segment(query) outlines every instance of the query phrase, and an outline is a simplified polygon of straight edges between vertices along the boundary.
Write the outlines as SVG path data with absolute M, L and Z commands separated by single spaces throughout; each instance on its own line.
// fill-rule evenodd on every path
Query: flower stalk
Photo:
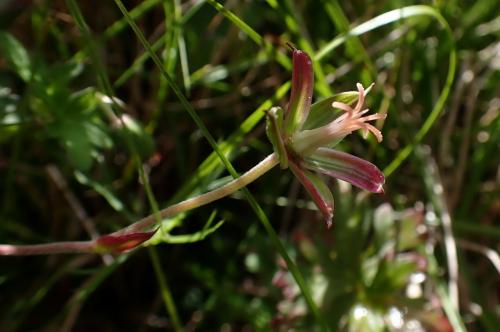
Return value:
M 293 59 L 292 86 L 290 101 L 286 111 L 276 106 L 267 112 L 266 131 L 275 151 L 241 176 L 221 187 L 201 195 L 180 202 L 148 216 L 120 230 L 89 241 L 59 242 L 34 245 L 0 245 L 0 255 L 26 255 L 72 253 L 122 253 L 138 247 L 151 238 L 158 229 L 158 221 L 195 208 L 205 205 L 234 193 L 257 179 L 278 164 L 283 169 L 289 168 L 310 195 L 321 213 L 328 227 L 332 225 L 334 206 L 333 196 L 329 188 L 315 172 L 349 182 L 358 187 L 376 193 L 382 193 L 385 179 L 381 171 L 368 161 L 332 148 L 347 136 L 357 130 L 362 130 L 365 138 L 371 132 L 380 143 L 382 139 L 381 131 L 368 122 L 384 119 L 385 115 L 375 113 L 368 115 L 369 109 L 363 109 L 366 95 L 371 89 L 373 84 L 366 89 L 358 82 L 357 90 L 340 94 L 312 105 L 314 80 L 311 60 L 308 54 L 292 47 Z M 340 114 L 335 113 L 334 109 L 340 110 Z
M 122 253 L 133 249 L 139 246 L 153 236 L 156 230 L 151 231 L 150 229 L 157 225 L 155 213 L 148 216 L 120 230 L 107 235 L 104 235 L 94 240 L 86 241 L 80 241 L 58 242 L 43 244 L 31 245 L 0 245 L 0 255 L 9 256 L 42 255 L 47 254 L 76 253 Z M 230 182 L 225 185 L 211 191 L 170 206 L 158 212 L 159 216 L 163 219 L 200 207 L 227 196 L 239 190 L 257 179 L 279 163 L 277 155 L 272 153 L 258 164 L 238 178 Z

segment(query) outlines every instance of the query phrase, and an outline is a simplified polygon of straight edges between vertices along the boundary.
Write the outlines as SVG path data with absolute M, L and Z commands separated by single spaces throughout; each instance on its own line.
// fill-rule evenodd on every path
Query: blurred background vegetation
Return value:
M 500 24 L 498 0 L 463 1 L 355 0 L 293 1 L 133 0 L 124 2 L 133 19 L 219 145 L 240 173 L 250 168 L 273 150 L 264 133 L 263 111 L 274 105 L 286 106 L 291 68 L 288 41 L 309 52 L 315 60 L 315 100 L 375 82 L 366 104 L 373 110 L 387 114 L 381 145 L 352 134 L 340 147 L 377 164 L 387 175 L 384 195 L 373 196 L 338 181 L 331 181 L 336 200 L 334 227 L 327 229 L 290 172 L 275 169 L 248 187 L 301 271 L 326 324 L 333 331 L 499 331 L 499 194 Z M 25 244 L 70 240 L 83 240 L 121 228 L 153 211 L 137 171 L 144 169 L 160 208 L 215 187 L 231 178 L 203 136 L 203 130 L 194 123 L 114 1 L 1 0 L 0 9 L 0 242 Z M 322 325 L 309 311 L 303 297 L 269 237 L 243 195 L 238 194 L 166 221 L 149 246 L 118 257 L 81 255 L 25 257 L 0 257 L 0 331 L 268 331 L 320 331 Z M 415 4 L 429 6 L 391 12 Z

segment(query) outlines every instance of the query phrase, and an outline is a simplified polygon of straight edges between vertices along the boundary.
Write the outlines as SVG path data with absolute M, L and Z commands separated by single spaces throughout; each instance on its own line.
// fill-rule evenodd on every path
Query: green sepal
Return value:
M 308 130 L 320 127 L 329 123 L 339 116 L 343 111 L 333 108 L 332 105 L 333 102 L 339 102 L 344 103 L 350 105 L 354 103 L 358 100 L 359 96 L 359 92 L 355 91 L 349 91 L 341 93 L 335 95 L 324 99 L 313 104 L 307 119 L 302 128 L 302 130 Z
M 284 142 L 282 137 L 282 133 L 284 114 L 284 110 L 280 107 L 272 107 L 266 114 L 266 131 L 267 135 L 273 146 L 274 150 L 278 157 L 280 162 L 280 167 L 285 170 L 288 166 L 288 158 L 287 153 Z

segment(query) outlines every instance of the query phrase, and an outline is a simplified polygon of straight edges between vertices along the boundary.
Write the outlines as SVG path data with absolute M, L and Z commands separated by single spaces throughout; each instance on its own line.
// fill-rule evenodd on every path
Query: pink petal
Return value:
M 357 157 L 350 154 L 327 148 L 319 148 L 304 162 L 303 166 L 307 168 L 348 182 L 356 186 L 374 193 L 383 193 L 383 186 L 385 178 L 382 172 L 373 164 L 363 159 Z
M 289 165 L 291 170 L 308 192 L 316 205 L 323 216 L 328 228 L 331 227 L 333 214 L 334 202 L 333 195 L 325 184 L 314 174 L 303 169 L 294 163 L 290 161 Z
M 313 91 L 314 77 L 313 73 L 312 62 L 308 54 L 300 50 L 293 49 L 293 65 L 292 78 L 291 95 L 287 111 L 285 115 L 285 131 L 287 135 L 291 135 L 301 129 L 308 116 L 311 106 Z

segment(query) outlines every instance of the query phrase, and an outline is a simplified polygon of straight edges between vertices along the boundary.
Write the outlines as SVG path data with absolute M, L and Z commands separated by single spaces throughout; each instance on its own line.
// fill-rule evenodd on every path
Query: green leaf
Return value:
M 4 31 L 0 31 L 0 52 L 5 58 L 9 64 L 16 72 L 25 82 L 29 81 L 31 77 L 31 64 L 30 59 L 28 53 L 21 43 L 12 35 Z
M 405 287 L 409 280 L 411 274 L 415 272 L 416 268 L 416 262 L 412 260 L 404 259 L 404 256 L 399 256 L 394 260 L 390 261 L 385 259 L 381 261 L 376 274 L 371 283 L 367 285 L 366 294 L 369 302 L 373 305 L 383 307 L 388 303 L 390 303 L 394 296 Z
M 386 325 L 383 316 L 377 312 L 374 311 L 369 308 L 359 304 L 354 306 L 349 314 L 348 326 L 349 326 L 347 331 L 352 332 L 360 332 L 364 331 L 377 332 L 381 332 L 386 331 L 385 327 Z
M 69 83 L 71 80 L 79 76 L 83 72 L 84 66 L 81 62 L 68 61 L 70 62 L 56 63 L 51 65 L 47 67 L 45 74 L 45 79 L 51 82 L 57 82 L 57 84 L 61 85 Z
M 83 125 L 85 129 L 85 134 L 89 141 L 93 146 L 105 149 L 109 149 L 113 146 L 113 142 L 107 132 L 105 127 L 91 122 L 84 122 Z
M 60 122 L 54 130 L 61 141 L 67 152 L 70 160 L 76 168 L 84 171 L 91 168 L 93 160 L 93 149 L 92 145 L 88 139 L 85 128 L 83 123 L 69 120 Z
M 122 201 L 112 192 L 112 190 L 102 183 L 93 180 L 87 176 L 87 175 L 80 171 L 76 170 L 74 173 L 75 177 L 79 183 L 90 187 L 94 189 L 98 193 L 105 198 L 112 208 L 119 212 L 124 212 L 124 205 Z
M 47 130 L 51 134 L 57 137 L 67 152 L 71 162 L 78 170 L 85 171 L 91 167 L 95 158 L 99 156 L 99 149 L 103 149 L 112 148 L 113 143 L 106 131 L 105 127 L 93 122 L 89 114 L 67 114 L 65 118 L 59 119 L 50 125 Z
M 394 241 L 395 237 L 395 213 L 391 205 L 387 203 L 384 203 L 377 207 L 374 212 L 374 221 L 373 221 L 375 241 L 378 246 L 382 247 L 388 242 Z
M 163 222 L 159 230 L 145 245 L 156 245 L 160 243 L 173 243 L 177 244 L 198 242 L 204 240 L 208 236 L 216 231 L 225 223 L 224 219 L 218 222 L 212 226 L 212 224 L 215 219 L 217 212 L 213 211 L 204 226 L 201 230 L 191 234 L 171 235 L 170 232 L 173 228 L 170 222 Z M 174 222 L 176 226 L 178 224 Z
M 221 220 L 211 227 L 199 231 L 191 234 L 175 235 L 169 235 L 163 238 L 163 242 L 176 244 L 189 243 L 198 242 L 204 240 L 208 236 L 213 233 L 223 225 L 225 221 Z
M 146 132 L 142 124 L 129 115 L 123 113 L 118 132 L 123 137 L 125 141 L 129 141 L 133 145 L 134 151 L 138 153 L 143 158 L 149 157 L 153 153 L 154 149 L 154 141 L 150 134 Z

